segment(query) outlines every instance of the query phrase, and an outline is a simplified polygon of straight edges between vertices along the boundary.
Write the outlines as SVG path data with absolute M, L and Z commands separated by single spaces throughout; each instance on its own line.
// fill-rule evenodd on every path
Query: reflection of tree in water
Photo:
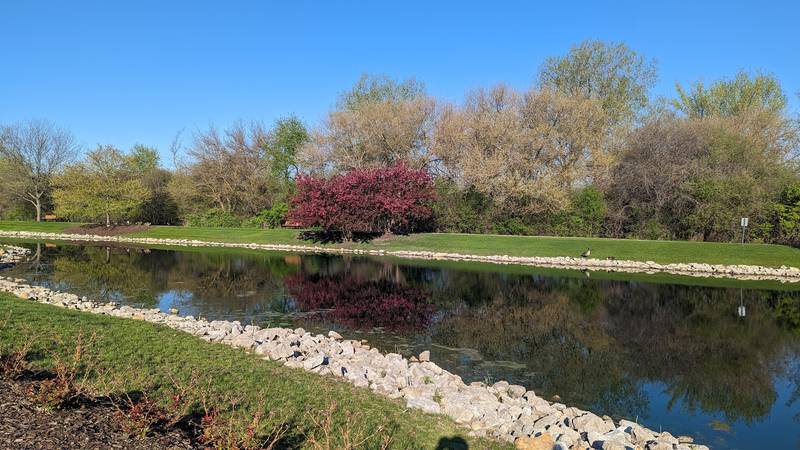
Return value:
M 225 253 L 161 252 L 160 257 L 147 260 L 148 270 L 158 277 L 156 285 L 160 292 L 170 292 L 174 297 L 176 307 L 190 307 L 195 313 L 205 317 L 221 318 L 229 314 L 240 316 L 254 316 L 269 310 L 280 310 L 286 308 L 282 304 L 285 300 L 285 292 L 283 288 L 283 279 L 287 274 L 297 270 L 296 266 L 286 261 L 284 257 L 271 255 L 233 255 Z
M 260 256 L 146 250 L 134 248 L 113 248 L 62 246 L 58 251 L 53 261 L 53 282 L 67 284 L 77 291 L 104 300 L 122 300 L 150 307 L 156 306 L 157 298 L 168 291 L 178 303 L 173 306 L 191 306 L 196 314 L 218 317 L 233 311 L 243 314 L 257 314 L 270 302 L 284 301 L 283 280 L 287 273 L 297 270 L 296 265 L 287 263 L 284 258 L 270 255 Z
M 485 304 L 454 310 L 436 325 L 432 339 L 437 343 L 451 347 L 466 347 L 478 350 L 485 359 L 502 361 L 507 360 L 525 363 L 528 374 L 527 386 L 548 394 L 558 394 L 572 402 L 606 413 L 622 415 L 641 414 L 647 407 L 647 399 L 634 380 L 624 372 L 625 364 L 615 342 L 603 330 L 601 325 L 582 312 L 587 308 L 585 302 L 573 301 L 568 294 L 569 283 L 562 289 L 542 285 L 539 280 L 515 276 L 489 290 L 493 299 Z
M 142 250 L 113 248 L 67 246 L 62 248 L 53 261 L 53 282 L 66 284 L 77 291 L 105 301 L 116 301 L 124 299 L 148 307 L 155 305 L 155 298 L 149 282 L 151 274 L 138 268 L 136 262 L 142 255 Z
M 790 358 L 797 358 L 798 342 L 778 326 L 772 304 L 776 293 L 768 291 L 752 291 L 747 293 L 747 317 L 741 318 L 736 315 L 739 299 L 738 290 L 703 288 L 689 288 L 671 285 L 629 285 L 624 288 L 610 290 L 607 295 L 608 331 L 622 346 L 629 359 L 629 370 L 639 378 L 665 382 L 672 404 L 680 400 L 689 411 L 723 412 L 729 421 L 740 420 L 749 422 L 766 417 L 777 397 L 773 381 L 784 372 L 783 362 Z
M 388 280 L 360 280 L 356 277 L 347 275 L 320 276 L 316 275 L 297 274 L 287 278 L 286 283 L 290 294 L 295 300 L 299 309 L 304 312 L 309 311 L 328 310 L 321 313 L 320 318 L 331 319 L 340 324 L 354 329 L 368 329 L 376 327 L 382 327 L 395 332 L 405 333 L 422 330 L 431 323 L 435 309 L 428 301 L 423 291 L 398 285 Z

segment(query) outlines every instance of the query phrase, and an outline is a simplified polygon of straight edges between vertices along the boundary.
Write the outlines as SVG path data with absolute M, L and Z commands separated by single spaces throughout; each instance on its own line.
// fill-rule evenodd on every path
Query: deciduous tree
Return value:
M 431 204 L 435 196 L 432 180 L 425 171 L 410 169 L 401 164 L 385 168 L 360 169 L 326 179 L 305 175 L 298 177 L 297 192 L 294 198 L 290 218 L 306 226 L 321 226 L 324 230 L 342 232 L 348 240 L 357 232 L 409 232 L 417 230 L 427 224 L 432 214 Z
M 0 156 L 5 162 L 0 166 L 3 189 L 10 197 L 30 203 L 35 210 L 36 220 L 41 221 L 43 210 L 50 200 L 52 189 L 52 179 L 64 166 L 74 158 L 78 148 L 72 135 L 66 130 L 45 121 L 32 121 L 4 127 L 0 131 Z
M 111 146 L 100 146 L 95 150 L 89 153 L 84 162 L 67 167 L 63 174 L 56 179 L 56 188 L 53 195 L 57 214 L 70 218 L 104 220 L 107 227 L 114 221 L 129 218 L 149 199 L 149 193 L 138 175 L 130 157 Z
M 396 163 L 402 163 L 414 168 L 427 167 L 431 162 L 431 156 L 428 151 L 435 115 L 435 102 L 425 95 L 421 86 L 412 81 L 397 82 L 386 77 L 372 78 L 362 78 L 351 91 L 343 95 L 339 103 L 339 109 L 331 112 L 320 128 L 312 132 L 310 141 L 302 150 L 299 158 L 304 169 L 308 172 L 316 174 L 328 174 L 369 167 L 386 167 Z
M 629 121 L 648 103 L 648 92 L 657 79 L 656 65 L 654 60 L 648 60 L 622 43 L 610 43 L 594 40 L 587 40 L 571 48 L 567 55 L 547 58 L 539 71 L 539 87 L 553 89 L 568 96 L 580 96 L 599 99 L 612 124 Z

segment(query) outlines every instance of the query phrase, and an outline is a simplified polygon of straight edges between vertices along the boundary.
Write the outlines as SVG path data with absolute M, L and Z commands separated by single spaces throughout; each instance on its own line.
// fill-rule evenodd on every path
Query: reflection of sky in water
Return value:
M 670 405 L 671 398 L 664 384 L 658 382 L 646 383 L 642 386 L 650 401 L 649 415 L 647 422 L 652 429 L 658 431 L 660 427 L 676 435 L 690 435 L 699 443 L 703 443 L 715 448 L 760 449 L 800 448 L 800 418 L 796 415 L 800 412 L 797 403 L 789 403 L 796 388 L 793 383 L 785 379 L 778 379 L 773 383 L 777 393 L 777 399 L 767 417 L 749 424 L 743 420 L 728 422 L 724 414 L 688 410 L 683 402 Z
M 176 307 L 180 314 L 210 319 L 238 320 L 245 325 L 302 327 L 315 333 L 335 329 L 350 338 L 365 339 L 381 349 L 411 355 L 430 349 L 433 361 L 471 381 L 510 380 L 547 396 L 558 394 L 566 403 L 638 421 L 656 430 L 662 428 L 720 448 L 798 448 L 800 436 L 800 402 L 798 350 L 799 323 L 794 335 L 782 329 L 800 317 L 800 295 L 796 292 L 687 286 L 641 280 L 604 280 L 599 273 L 587 279 L 584 274 L 479 264 L 440 264 L 354 257 L 231 252 L 111 250 L 65 246 L 45 249 L 38 264 L 21 265 L 9 273 L 46 286 L 96 298 L 166 311 Z M 742 301 L 747 307 L 747 318 L 735 317 Z

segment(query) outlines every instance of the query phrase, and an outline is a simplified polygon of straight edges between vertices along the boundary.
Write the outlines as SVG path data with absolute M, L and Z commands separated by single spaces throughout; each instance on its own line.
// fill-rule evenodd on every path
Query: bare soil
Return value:
M 161 430 L 150 433 L 143 437 L 132 437 L 124 432 L 118 422 L 117 409 L 112 405 L 101 400 L 87 400 L 65 409 L 44 409 L 34 404 L 24 394 L 29 382 L 0 379 L 0 449 L 31 450 L 70 449 L 168 449 L 172 450 L 201 448 L 181 429 Z
M 146 231 L 150 229 L 150 225 L 115 225 L 108 227 L 104 225 L 90 224 L 65 229 L 63 233 L 72 234 L 99 235 L 100 236 L 113 236 L 130 233 Z

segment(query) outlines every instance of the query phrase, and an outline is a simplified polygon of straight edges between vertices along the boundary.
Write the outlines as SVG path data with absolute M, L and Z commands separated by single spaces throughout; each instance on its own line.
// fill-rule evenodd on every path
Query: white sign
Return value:
M 742 218 L 741 219 L 741 227 L 747 227 L 749 222 L 749 218 L 745 217 L 744 217 Z

